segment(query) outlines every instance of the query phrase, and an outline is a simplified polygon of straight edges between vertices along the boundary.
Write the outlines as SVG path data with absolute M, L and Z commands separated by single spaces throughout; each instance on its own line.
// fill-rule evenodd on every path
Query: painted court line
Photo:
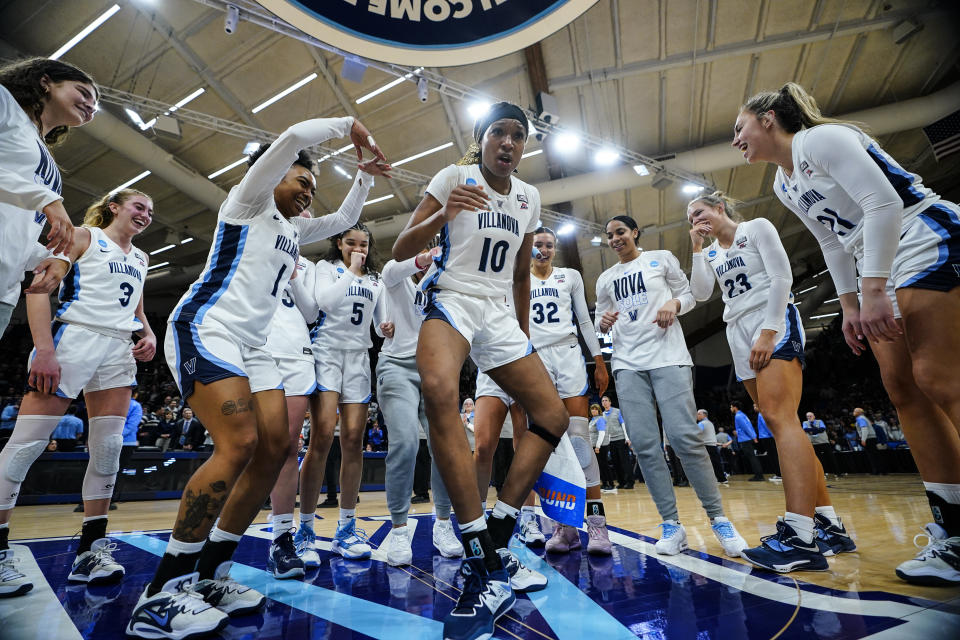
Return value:
M 34 588 L 25 595 L 12 598 L 0 599 L 0 638 L 55 638 L 59 640 L 82 640 L 81 635 L 66 612 L 41 571 L 29 547 L 17 544 L 10 547 L 19 561 L 18 569 L 33 582 Z
M 294 580 L 275 580 L 265 571 L 234 562 L 230 573 L 236 580 L 261 592 L 269 598 L 351 630 L 376 638 L 391 640 L 401 637 L 439 639 L 442 635 L 442 623 L 434 620 L 310 584 Z M 113 537 L 158 556 L 162 555 L 167 543 L 154 537 L 136 534 L 121 534 Z

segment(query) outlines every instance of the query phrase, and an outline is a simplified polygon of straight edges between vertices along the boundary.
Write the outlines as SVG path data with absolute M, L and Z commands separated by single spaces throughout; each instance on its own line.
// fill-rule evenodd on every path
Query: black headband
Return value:
M 529 134 L 529 124 L 525 113 L 520 107 L 508 102 L 500 102 L 491 106 L 487 113 L 477 120 L 474 127 L 474 138 L 479 145 L 482 141 L 483 137 L 491 124 L 502 119 L 511 119 L 519 121 L 523 126 L 527 137 Z

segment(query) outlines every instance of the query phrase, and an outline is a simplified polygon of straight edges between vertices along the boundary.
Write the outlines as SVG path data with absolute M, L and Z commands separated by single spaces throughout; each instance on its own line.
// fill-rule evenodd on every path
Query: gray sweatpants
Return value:
M 419 426 L 423 426 L 429 445 L 429 431 L 415 355 L 408 358 L 396 358 L 381 354 L 377 366 L 377 398 L 387 426 L 389 442 L 386 460 L 386 476 L 385 483 L 387 502 L 393 524 L 398 525 L 406 523 L 411 499 L 416 461 L 419 445 Z M 450 518 L 451 503 L 434 459 L 432 463 L 431 483 L 437 516 L 442 519 Z
M 663 520 L 678 520 L 678 511 L 670 472 L 663 456 L 656 412 L 658 406 L 662 418 L 664 431 L 701 503 L 710 518 L 724 515 L 721 498 L 710 460 L 696 423 L 696 408 L 693 394 L 691 366 L 669 366 L 644 371 L 618 370 L 614 372 L 621 412 L 646 485 Z

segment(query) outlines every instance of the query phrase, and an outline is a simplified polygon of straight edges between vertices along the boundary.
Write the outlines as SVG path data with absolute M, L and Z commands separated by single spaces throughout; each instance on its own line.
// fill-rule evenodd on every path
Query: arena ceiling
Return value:
M 778 226 L 795 267 L 795 292 L 823 282 L 823 262 L 811 237 L 772 194 L 772 167 L 745 165 L 734 151 L 702 173 L 687 152 L 729 143 L 738 107 L 750 94 L 794 79 L 812 91 L 827 115 L 841 115 L 930 95 L 960 80 L 956 3 L 900 0 L 601 0 L 581 17 L 532 48 L 479 64 L 426 69 L 427 94 L 422 102 L 414 76 L 367 100 L 357 100 L 414 70 L 372 63 L 357 82 L 342 77 L 343 56 L 300 37 L 287 26 L 271 23 L 264 10 L 247 0 L 237 0 L 242 19 L 232 36 L 223 31 L 227 2 L 216 0 L 115 0 L 120 9 L 62 57 L 90 72 L 104 88 L 102 115 L 54 151 L 65 178 L 64 201 L 76 223 L 93 199 L 150 169 L 134 186 L 154 196 L 156 221 L 136 244 L 150 252 L 174 244 L 152 260 L 171 264 L 150 274 L 147 294 L 166 309 L 191 281 L 206 258 L 218 199 L 243 176 L 242 165 L 207 178 L 240 158 L 248 141 L 266 139 L 301 119 L 354 114 L 369 127 L 392 162 L 448 145 L 404 164 L 391 184 L 379 180 L 364 211 L 384 257 L 432 174 L 459 158 L 471 139 L 470 104 L 479 98 L 506 99 L 535 109 L 537 91 L 545 90 L 556 99 L 557 128 L 590 137 L 566 156 L 548 147 L 560 132 L 528 143 L 527 152 L 549 150 L 522 160 L 519 177 L 537 185 L 584 176 L 571 192 L 556 188 L 544 221 L 556 227 L 566 215 L 576 219 L 573 234 L 591 302 L 595 277 L 615 259 L 609 250 L 592 242 L 605 218 L 630 213 L 644 229 L 642 247 L 670 249 L 688 266 L 691 258 L 685 216 L 686 182 L 720 188 L 745 203 L 743 217 L 767 216 Z M 0 59 L 49 54 L 114 4 L 114 0 L 0 0 Z M 947 197 L 960 197 L 960 155 L 937 162 L 919 125 L 877 136 L 888 151 Z M 336 169 L 351 169 L 346 152 L 318 165 L 317 213 L 335 210 L 351 183 Z M 683 320 L 698 341 L 722 328 L 717 297 Z M 171 114 L 180 128 L 179 137 L 133 124 L 125 107 L 146 122 L 202 88 L 204 92 Z M 638 157 L 671 167 L 671 183 L 652 186 L 649 178 L 623 181 Z M 835 312 L 830 284 L 807 293 L 805 315 Z M 317 76 L 286 97 L 253 114 L 254 107 L 312 73 Z M 608 143 L 622 152 L 611 168 L 596 167 L 594 153 Z M 327 150 L 340 150 L 346 141 L 330 141 Z M 559 261 L 576 262 L 568 247 Z M 322 249 L 318 244 L 304 251 L 309 257 Z M 572 202 L 557 201 L 569 192 Z

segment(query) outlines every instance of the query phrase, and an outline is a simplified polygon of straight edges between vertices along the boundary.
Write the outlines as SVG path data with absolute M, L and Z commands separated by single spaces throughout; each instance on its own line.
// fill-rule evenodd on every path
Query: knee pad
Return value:
M 567 432 L 584 474 L 587 488 L 601 484 L 599 468 L 595 453 L 589 443 L 588 428 L 588 419 L 580 417 L 571 417 L 570 425 Z
M 60 419 L 60 416 L 30 415 L 21 415 L 17 419 L 14 431 L 0 455 L 0 509 L 10 509 L 15 505 L 20 486 L 33 463 L 44 451 L 51 435 Z
M 90 418 L 88 444 L 89 460 L 83 482 L 82 495 L 84 500 L 102 499 L 111 497 L 119 468 L 119 458 L 123 443 L 122 433 L 125 422 L 125 416 L 100 416 Z

